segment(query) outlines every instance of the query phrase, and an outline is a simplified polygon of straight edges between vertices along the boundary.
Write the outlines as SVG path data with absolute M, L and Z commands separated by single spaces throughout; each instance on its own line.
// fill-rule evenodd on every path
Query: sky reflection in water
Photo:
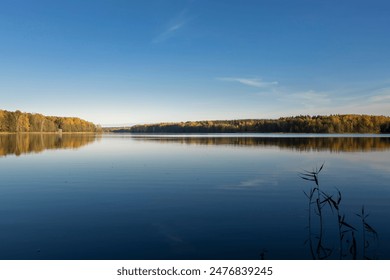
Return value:
M 343 194 L 343 210 L 352 223 L 359 223 L 355 215 L 363 203 L 370 214 L 369 221 L 378 231 L 381 245 L 377 253 L 377 258 L 390 259 L 390 228 L 387 222 L 390 212 L 390 139 L 385 137 L 288 137 L 278 135 L 262 137 L 236 135 L 180 136 L 105 135 L 101 136 L 42 135 L 0 135 L 0 163 L 2 180 L 0 186 L 0 259 L 259 259 L 262 251 L 266 251 L 266 259 L 310 259 L 309 249 L 303 244 L 307 236 L 307 202 L 302 191 L 311 188 L 311 183 L 300 179 L 297 173 L 304 169 L 311 170 L 325 162 L 325 166 L 320 178 L 323 188 L 333 193 L 336 186 Z

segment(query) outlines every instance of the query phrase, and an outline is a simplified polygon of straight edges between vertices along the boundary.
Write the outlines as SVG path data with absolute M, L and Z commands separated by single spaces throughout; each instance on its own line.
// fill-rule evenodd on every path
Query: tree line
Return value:
M 0 132 L 38 132 L 42 133 L 47 132 L 60 132 L 58 131 L 67 132 L 100 132 L 101 128 L 90 122 L 74 117 L 67 117 L 45 116 L 41 114 L 24 113 L 18 110 L 14 112 L 4 110 L 0 110 Z
M 384 116 L 362 115 L 331 115 L 329 116 L 305 116 L 285 117 L 277 119 L 255 119 L 233 120 L 201 121 L 193 121 L 174 123 L 166 123 L 137 125 L 129 128 L 112 130 L 115 132 L 153 133 L 252 133 L 345 133 L 390 133 L 390 117 Z

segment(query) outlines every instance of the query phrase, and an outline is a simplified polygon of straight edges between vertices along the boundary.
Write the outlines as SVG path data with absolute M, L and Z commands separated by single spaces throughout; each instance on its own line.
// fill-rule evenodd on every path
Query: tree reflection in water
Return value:
M 22 154 L 35 153 L 39 153 L 45 150 L 50 149 L 76 149 L 81 147 L 92 143 L 98 139 L 101 139 L 101 135 L 89 134 L 39 134 L 21 133 L 16 134 L 0 134 L 0 157 L 8 155 L 14 155 L 18 156 Z
M 163 143 L 176 143 L 192 145 L 215 145 L 236 146 L 259 147 L 277 147 L 281 149 L 287 149 L 299 151 L 319 151 L 342 152 L 363 152 L 384 151 L 390 149 L 390 137 L 301 137 L 292 137 L 277 137 L 279 136 L 271 137 L 220 137 L 210 136 L 205 137 L 189 136 L 171 135 L 167 136 L 149 135 L 136 135 L 131 138 L 136 140 L 145 141 L 153 141 Z

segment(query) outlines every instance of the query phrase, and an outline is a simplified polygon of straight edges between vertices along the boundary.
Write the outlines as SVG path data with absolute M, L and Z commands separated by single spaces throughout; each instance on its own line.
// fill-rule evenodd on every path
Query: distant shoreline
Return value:
M 254 119 L 202 121 L 192 121 L 172 123 L 164 123 L 137 125 L 131 127 L 113 128 L 105 128 L 104 131 L 118 133 L 214 133 L 283 133 L 330 134 L 334 133 L 347 134 L 355 133 L 366 134 L 375 134 L 390 133 L 390 117 L 384 116 L 362 115 L 331 115 L 329 116 L 305 116 L 287 117 L 276 119 Z

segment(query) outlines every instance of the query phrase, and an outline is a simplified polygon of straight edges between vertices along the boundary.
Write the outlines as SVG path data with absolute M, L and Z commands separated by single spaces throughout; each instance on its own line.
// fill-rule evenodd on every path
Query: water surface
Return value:
M 273 134 L 239 135 L 136 135 L 122 134 L 97 136 L 89 135 L 0 135 L 0 259 L 260 259 L 262 254 L 269 259 L 311 259 L 307 242 L 308 202 L 303 193 L 312 187 L 312 183 L 299 178 L 298 173 L 325 164 L 320 176 L 320 182 L 323 189 L 330 193 L 336 193 L 336 186 L 343 194 L 342 209 L 349 221 L 359 229 L 359 220 L 356 216 L 363 204 L 370 215 L 367 220 L 379 233 L 379 244 L 377 248 L 370 247 L 370 256 L 382 259 L 390 259 L 390 226 L 388 222 L 390 215 L 390 138 L 386 137 L 354 135 L 295 135 Z

